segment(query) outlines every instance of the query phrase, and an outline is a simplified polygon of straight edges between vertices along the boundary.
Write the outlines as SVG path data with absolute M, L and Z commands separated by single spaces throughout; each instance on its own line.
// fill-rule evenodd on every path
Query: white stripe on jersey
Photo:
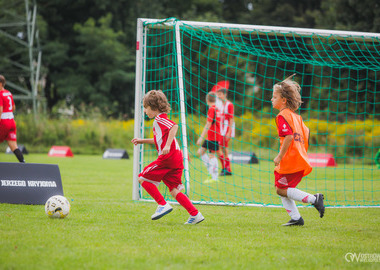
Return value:
M 176 149 L 176 150 L 180 150 L 180 147 L 177 140 L 175 139 L 177 138 L 174 138 Z
M 160 123 L 160 124 L 165 126 L 169 129 L 171 129 L 172 126 L 168 125 L 168 123 L 161 121 L 163 120 L 159 120 L 156 122 Z
M 161 155 L 162 154 L 162 150 L 161 146 L 162 142 L 162 132 L 161 128 L 158 123 L 157 121 L 154 121 L 153 125 L 156 133 L 156 141 L 158 148 L 158 155 Z
M 164 113 L 159 114 L 156 118 L 158 120 L 166 121 L 168 124 L 172 124 L 172 123 L 168 118 L 164 118 L 159 115 L 163 114 Z
M 224 106 L 223 113 L 224 114 L 228 114 L 228 110 L 229 104 L 233 104 L 231 102 L 227 101 L 226 102 Z
M 222 118 L 220 126 L 221 131 L 221 135 L 224 136 L 226 135 L 228 127 L 229 127 L 229 121 L 225 119 L 225 115 L 228 114 L 228 108 L 230 104 L 234 105 L 229 101 L 226 101 L 226 102 L 223 108 L 222 113 Z M 233 122 L 231 128 L 231 137 L 235 137 L 235 122 Z
M 166 118 L 162 118 L 158 115 L 155 119 L 153 125 L 153 127 L 155 131 L 155 140 L 157 145 L 158 155 L 161 155 L 164 147 L 163 134 L 161 127 L 164 129 L 167 128 L 170 130 L 174 125 L 177 125 L 175 123 Z M 180 147 L 176 138 L 174 138 L 175 146 L 175 150 L 180 150 Z M 168 139 L 168 137 L 165 138 Z M 165 143 L 166 145 L 166 140 Z M 173 150 L 172 148 L 171 151 Z
M 173 123 L 172 123 L 166 119 L 158 117 L 156 119 L 157 123 L 158 121 L 159 123 L 164 125 L 170 129 L 173 125 Z

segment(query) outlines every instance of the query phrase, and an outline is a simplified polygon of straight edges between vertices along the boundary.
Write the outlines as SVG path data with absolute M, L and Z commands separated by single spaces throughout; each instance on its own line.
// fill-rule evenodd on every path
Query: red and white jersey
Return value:
M 208 131 L 207 138 L 207 140 L 211 141 L 215 141 L 219 142 L 221 139 L 221 133 L 220 135 L 221 127 L 220 129 L 221 121 L 221 114 L 216 105 L 214 105 L 209 108 L 207 116 L 207 121 L 211 123 L 211 125 Z
M 222 112 L 224 107 L 224 106 L 223 102 L 220 98 L 216 97 L 216 101 L 215 104 L 219 111 Z
M 1 115 L 1 119 L 12 119 L 14 118 L 13 114 L 14 102 L 12 94 L 7 90 L 4 89 L 0 91 L 0 106 L 4 107 Z
M 222 110 L 221 132 L 221 135 L 224 136 L 226 135 L 229 128 L 231 128 L 231 137 L 235 137 L 235 122 L 233 122 L 231 127 L 229 127 L 229 122 L 234 116 L 234 104 L 227 100 L 223 105 Z
M 154 140 L 159 157 L 162 153 L 162 151 L 166 144 L 170 129 L 177 124 L 169 119 L 168 120 L 167 114 L 161 113 L 155 117 L 155 119 L 153 123 L 153 128 Z M 167 158 L 168 158 L 179 153 L 182 155 L 179 145 L 176 139 L 175 137 L 170 147 L 170 151 L 167 155 L 161 156 Z

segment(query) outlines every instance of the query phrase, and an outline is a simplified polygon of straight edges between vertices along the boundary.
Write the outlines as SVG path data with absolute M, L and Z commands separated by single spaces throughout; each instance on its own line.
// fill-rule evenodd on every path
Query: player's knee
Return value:
M 285 189 L 281 189 L 277 187 L 276 186 L 276 191 L 279 196 L 287 197 L 285 196 L 287 196 L 287 190 Z
M 176 188 L 173 188 L 170 192 L 173 197 L 176 198 L 176 197 L 180 191 Z
M 143 179 L 139 178 L 138 179 L 139 183 L 141 184 L 145 181 Z

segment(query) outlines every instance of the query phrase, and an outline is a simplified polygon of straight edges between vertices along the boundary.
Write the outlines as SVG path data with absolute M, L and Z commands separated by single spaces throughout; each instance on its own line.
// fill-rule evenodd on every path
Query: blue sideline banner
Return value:
M 8 163 L 0 162 L 0 203 L 23 204 L 33 204 L 44 205 L 48 198 L 54 195 L 63 195 L 63 190 L 60 173 L 58 165 L 48 164 L 18 163 Z

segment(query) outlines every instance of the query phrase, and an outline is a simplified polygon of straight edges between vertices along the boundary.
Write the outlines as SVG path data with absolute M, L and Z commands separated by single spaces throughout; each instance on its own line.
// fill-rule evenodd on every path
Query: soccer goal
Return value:
M 184 168 L 183 180 L 187 194 L 193 202 L 218 205 L 281 206 L 281 201 L 274 188 L 274 157 L 278 154 L 279 144 L 275 118 L 277 113 L 271 107 L 272 86 L 295 72 L 295 79 L 301 86 L 303 103 L 299 111 L 311 132 L 309 152 L 314 171 L 299 183 L 299 188 L 312 194 L 320 192 L 325 194 L 325 205 L 332 207 L 380 207 L 380 170 L 374 162 L 380 147 L 380 34 L 370 33 L 215 23 L 183 21 L 172 18 L 163 20 L 137 19 L 135 137 L 153 137 L 152 124 L 143 114 L 142 97 L 149 90 L 160 89 L 167 95 L 172 107 L 169 117 L 179 124 L 178 140 L 184 155 Z M 235 136 L 230 142 L 229 149 L 233 175 L 219 177 L 217 181 L 209 181 L 208 171 L 198 156 L 196 142 L 206 122 L 207 107 L 204 96 L 221 82 L 228 83 L 228 98 L 234 105 Z M 134 159 L 133 200 L 152 200 L 138 184 L 137 175 L 143 168 L 158 157 L 154 146 L 140 145 L 134 148 Z M 159 188 L 168 200 L 172 199 L 166 187 L 162 184 Z

